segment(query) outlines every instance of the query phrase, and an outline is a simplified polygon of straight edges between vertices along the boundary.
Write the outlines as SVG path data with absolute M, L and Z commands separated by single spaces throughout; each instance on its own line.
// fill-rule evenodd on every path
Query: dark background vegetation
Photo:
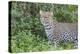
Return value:
M 54 50 L 55 50 L 53 46 L 48 44 L 48 41 L 43 27 L 40 21 L 40 17 L 39 12 L 41 10 L 48 11 L 52 11 L 54 14 L 53 19 L 56 19 L 56 21 L 61 22 L 63 22 L 74 23 L 78 21 L 77 12 L 78 12 L 77 8 L 78 10 L 78 6 L 74 5 L 70 5 L 58 4 L 54 4 L 44 3 L 46 4 L 42 3 L 37 3 L 23 2 L 17 1 L 19 2 L 14 1 L 13 2 L 9 2 L 10 9 L 9 10 L 10 20 L 11 24 L 8 26 L 10 26 L 9 28 L 11 32 L 10 31 L 9 40 L 9 51 L 12 52 L 26 52 L 39 51 Z M 66 44 L 66 48 L 65 47 L 65 45 L 63 43 L 62 46 L 57 49 L 60 49 L 71 49 L 72 47 L 72 45 L 68 44 L 67 46 Z

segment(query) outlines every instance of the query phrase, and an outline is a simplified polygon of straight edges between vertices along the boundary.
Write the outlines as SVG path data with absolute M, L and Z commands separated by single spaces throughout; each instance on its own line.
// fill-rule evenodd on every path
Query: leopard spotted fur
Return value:
M 77 48 L 78 46 L 78 34 L 77 27 L 77 23 L 59 23 L 55 21 L 52 19 L 53 15 L 53 13 L 51 12 L 40 11 L 40 17 L 41 15 L 40 19 L 42 24 L 43 24 L 47 37 L 49 41 L 49 43 L 56 45 L 54 46 L 56 47 L 59 43 L 60 41 L 64 41 L 66 43 L 68 41 L 72 42 L 74 44 L 74 48 Z

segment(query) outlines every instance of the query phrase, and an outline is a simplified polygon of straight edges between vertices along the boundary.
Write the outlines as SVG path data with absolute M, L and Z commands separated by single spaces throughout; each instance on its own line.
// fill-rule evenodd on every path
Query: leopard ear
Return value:
M 40 14 L 42 14 L 42 11 L 40 9 Z

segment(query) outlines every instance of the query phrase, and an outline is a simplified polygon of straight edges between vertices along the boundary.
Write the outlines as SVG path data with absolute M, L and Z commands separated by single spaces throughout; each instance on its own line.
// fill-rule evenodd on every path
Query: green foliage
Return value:
M 73 5 L 55 5 L 54 8 L 54 16 L 58 22 L 64 22 L 73 23 L 78 21 L 78 17 L 77 14 L 78 16 L 77 10 L 77 6 Z
M 67 46 L 66 44 L 66 48 L 64 47 L 64 43 L 59 45 L 62 45 L 56 49 L 54 47 L 54 46 L 48 44 L 48 41 L 46 35 L 44 31 L 44 29 L 40 21 L 40 17 L 39 12 L 40 9 L 47 11 L 51 10 L 50 9 L 53 5 L 51 4 L 43 4 L 39 3 L 41 4 L 36 3 L 34 4 L 35 3 L 21 2 L 12 2 L 11 13 L 10 12 L 11 16 L 11 51 L 14 52 L 25 52 L 40 51 L 55 50 L 67 49 L 65 48 L 71 49 L 71 47 L 70 42 Z M 54 9 L 52 7 L 51 12 L 53 9 L 54 15 L 53 19 L 55 17 L 57 21 L 62 22 L 77 22 L 77 14 L 75 14 L 75 11 L 77 11 L 76 8 L 77 10 L 77 6 L 69 5 L 70 6 L 65 5 L 67 6 L 63 5 L 54 5 Z
M 73 43 L 72 42 L 68 42 L 64 43 L 62 40 L 59 44 L 59 47 L 62 47 L 64 49 L 75 49 L 73 47 Z
M 42 40 L 39 36 L 40 35 L 36 36 L 31 33 L 31 31 L 21 31 L 23 32 L 19 32 L 16 36 L 12 42 L 12 46 L 13 44 L 12 49 L 12 52 L 23 52 L 36 51 L 48 50 L 49 48 L 49 46 L 45 39 Z M 13 43 L 13 42 L 15 39 L 17 40 Z M 15 43 L 15 47 L 14 45 Z M 47 46 L 47 47 L 46 48 L 46 46 Z
M 51 11 L 52 5 L 53 4 L 47 3 L 43 4 L 45 3 L 41 4 L 43 3 L 39 4 L 39 6 L 40 10 L 47 11 Z

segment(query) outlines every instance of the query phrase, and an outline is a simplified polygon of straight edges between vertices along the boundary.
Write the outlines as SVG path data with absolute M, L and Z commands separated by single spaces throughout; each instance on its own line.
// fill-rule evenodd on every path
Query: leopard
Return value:
M 73 48 L 78 48 L 78 27 L 77 23 L 68 23 L 64 22 L 66 23 L 58 22 L 56 22 L 58 21 L 53 18 L 54 16 L 53 12 L 48 11 L 44 11 L 40 10 L 40 20 L 44 28 L 46 35 L 48 39 L 49 44 L 54 44 L 55 48 L 58 47 L 59 43 L 62 41 L 65 43 L 69 42 L 68 41 L 73 43 Z

